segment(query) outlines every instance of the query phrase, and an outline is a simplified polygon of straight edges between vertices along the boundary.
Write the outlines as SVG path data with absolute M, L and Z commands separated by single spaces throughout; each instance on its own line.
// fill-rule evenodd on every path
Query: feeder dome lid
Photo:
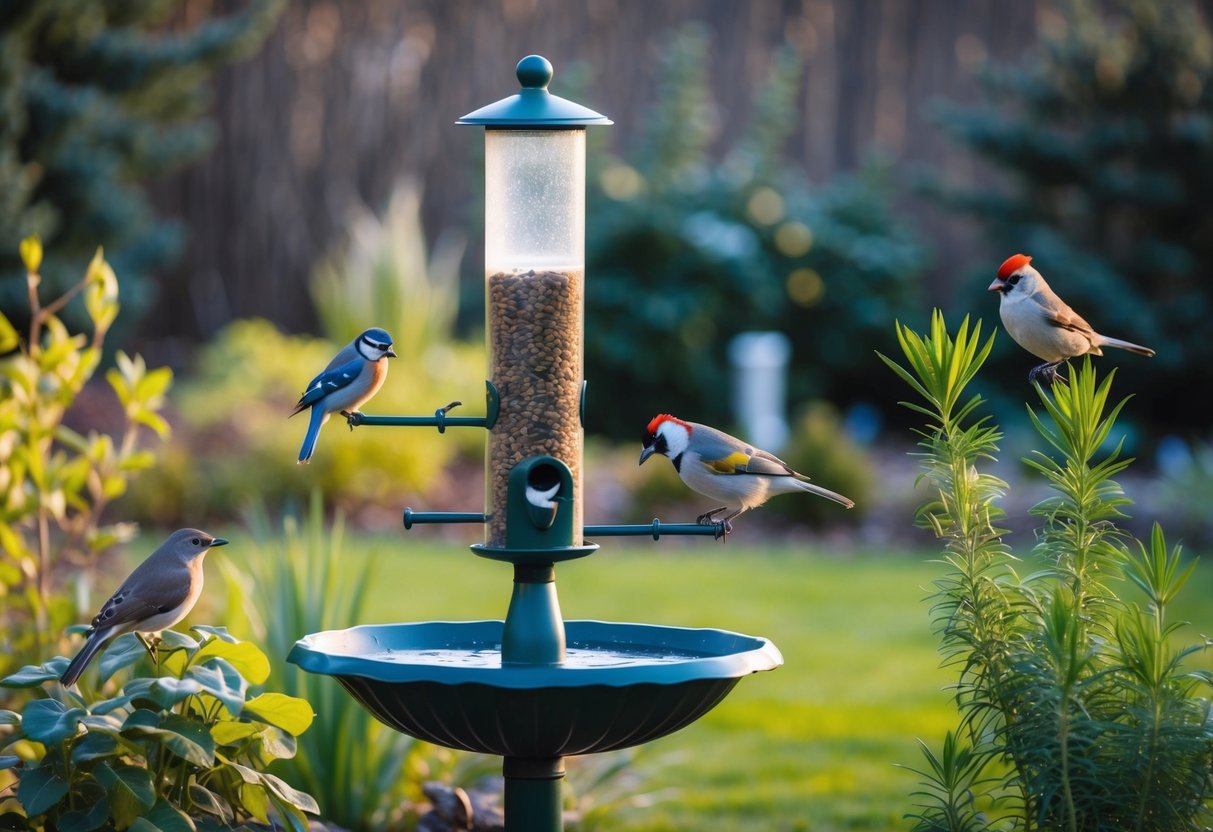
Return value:
M 530 55 L 517 62 L 516 74 L 521 86 L 519 93 L 485 106 L 462 117 L 456 123 L 501 128 L 548 128 L 577 127 L 614 124 L 609 118 L 579 104 L 549 93 L 547 87 L 553 76 L 553 65 L 541 55 Z

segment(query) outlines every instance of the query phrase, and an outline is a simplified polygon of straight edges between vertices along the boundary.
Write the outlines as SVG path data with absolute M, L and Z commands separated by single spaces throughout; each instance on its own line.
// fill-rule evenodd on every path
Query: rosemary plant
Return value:
M 918 518 L 943 543 L 945 572 L 934 584 L 932 615 L 945 663 L 957 669 L 955 693 L 960 723 L 937 754 L 926 745 L 913 818 L 915 830 L 1181 830 L 1201 828 L 1213 815 L 1213 724 L 1208 696 L 1210 674 L 1186 669 L 1184 659 L 1207 644 L 1173 648 L 1178 624 L 1167 619 L 1168 606 L 1191 574 L 1178 546 L 1169 548 L 1157 523 L 1148 542 L 1137 541 L 1117 524 L 1130 501 L 1114 478 L 1133 461 L 1122 457 L 1120 444 L 1107 451 L 1117 418 L 1128 399 L 1109 405 L 1114 372 L 1100 380 L 1088 358 L 1070 370 L 1069 383 L 1034 389 L 1041 408 L 1027 410 L 1045 445 L 1023 461 L 1047 480 L 1053 494 L 1030 511 L 1040 522 L 1035 546 L 1026 558 L 1035 568 L 1021 578 L 999 526 L 1007 483 L 980 469 L 995 461 L 1000 434 L 988 417 L 977 415 L 983 399 L 964 394 L 994 345 L 965 319 L 952 338 L 938 310 L 925 337 L 898 324 L 897 335 L 908 366 L 880 356 L 924 401 L 904 404 L 927 418 L 916 452 L 934 497 L 919 509 Z M 1120 597 L 1112 587 L 1118 581 L 1137 597 Z

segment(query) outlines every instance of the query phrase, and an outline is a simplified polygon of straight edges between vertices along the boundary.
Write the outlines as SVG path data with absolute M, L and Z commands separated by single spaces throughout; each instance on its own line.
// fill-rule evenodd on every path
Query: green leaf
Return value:
M 312 723 L 314 716 L 312 709 L 306 700 L 279 693 L 269 692 L 256 697 L 245 703 L 245 711 L 266 722 L 281 728 L 289 733 L 297 736 L 305 732 Z
M 56 745 L 63 741 L 76 736 L 79 732 L 81 719 L 86 713 L 81 707 L 69 708 L 57 700 L 42 699 L 28 702 L 23 713 L 22 728 L 28 738 L 46 745 Z
M 262 756 L 269 760 L 280 759 L 289 759 L 295 757 L 298 748 L 298 744 L 295 737 L 279 728 L 272 726 L 267 726 L 260 736 L 260 746 Z
M 236 669 L 224 659 L 213 657 L 206 665 L 189 667 L 185 678 L 197 681 L 202 689 L 222 702 L 232 716 L 239 716 L 246 705 L 245 700 L 248 684 Z
M 150 738 L 161 744 L 183 759 L 202 767 L 211 767 L 214 763 L 214 742 L 204 724 L 176 714 L 170 714 L 166 717 L 146 709 L 138 709 L 129 716 L 123 726 L 123 735 Z
M 31 274 L 37 274 L 43 258 L 43 250 L 39 235 L 34 234 L 22 239 L 19 245 L 19 254 L 27 272 Z
M 150 809 L 156 801 L 156 794 L 150 772 L 144 767 L 132 765 L 120 765 L 112 768 L 108 763 L 102 762 L 93 768 L 93 776 L 105 789 L 110 800 L 114 820 L 119 828 L 130 825 L 133 820 Z
M 191 819 L 182 811 L 161 798 L 148 813 L 134 822 L 129 829 L 135 832 L 177 832 L 195 832 L 196 827 Z
M 138 639 L 134 633 L 127 633 L 117 637 L 111 641 L 98 661 L 99 673 L 99 684 L 103 683 L 119 670 L 131 666 L 142 658 L 147 656 L 147 650 Z
M 104 259 L 103 251 L 99 246 L 90 265 L 86 277 L 87 283 L 84 293 L 85 307 L 97 331 L 105 332 L 113 322 L 119 311 L 118 297 L 119 289 L 117 278 L 111 266 Z
M 269 824 L 269 811 L 270 807 L 268 790 L 258 783 L 252 783 L 245 781 L 240 788 L 240 801 L 246 811 L 255 818 L 263 823 Z
M 263 724 L 226 719 L 215 723 L 210 729 L 216 744 L 221 746 L 231 744 L 247 738 L 266 730 Z
M 319 815 L 319 807 L 314 798 L 310 795 L 291 786 L 275 775 L 265 772 L 261 772 L 262 781 L 272 792 L 302 811 Z
M 185 633 L 174 630 L 165 630 L 161 632 L 161 641 L 158 649 L 163 652 L 182 650 L 186 650 L 192 652 L 199 648 L 199 642 L 191 636 Z
M 19 337 L 17 332 L 7 317 L 0 311 L 0 356 L 15 349 L 19 344 Z
M 110 817 L 110 803 L 108 795 L 103 794 L 86 804 L 86 808 L 74 810 L 61 815 L 58 820 L 58 826 L 59 832 L 91 832 L 103 826 Z
M 74 743 L 72 748 L 71 757 L 73 764 L 79 764 L 117 755 L 119 746 L 114 737 L 100 732 L 86 734 Z
M 188 791 L 190 799 L 196 809 L 218 818 L 227 824 L 235 818 L 232 809 L 226 801 L 214 792 L 196 782 L 191 782 Z
M 223 658 L 252 685 L 259 685 L 265 682 L 270 672 L 269 661 L 263 652 L 255 645 L 249 642 L 230 642 L 216 638 L 207 641 L 193 657 L 193 663 L 198 666 L 213 658 Z
M 308 832 L 309 828 L 308 820 L 297 807 L 284 800 L 271 790 L 269 796 L 271 802 L 277 811 L 281 819 L 285 821 L 291 832 Z
M 58 680 L 66 668 L 69 661 L 66 657 L 56 657 L 40 665 L 27 665 L 17 672 L 0 681 L 0 686 L 14 688 L 29 688 L 38 686 L 44 682 Z
M 151 403 L 161 398 L 171 385 L 173 378 L 173 371 L 167 367 L 162 367 L 147 372 L 137 381 L 135 388 L 135 396 L 137 400 L 147 403 Z
M 240 641 L 229 633 L 227 627 L 220 626 L 198 625 L 193 625 L 190 629 L 200 633 L 214 636 L 226 642 L 234 644 Z
M 32 817 L 43 814 L 60 801 L 68 792 L 69 785 L 62 773 L 54 766 L 45 763 L 36 767 L 24 769 L 17 785 L 17 797 L 28 816 Z
M 167 710 L 202 690 L 201 686 L 194 679 L 178 679 L 171 677 L 161 677 L 154 680 L 149 689 L 149 694 L 154 701 Z

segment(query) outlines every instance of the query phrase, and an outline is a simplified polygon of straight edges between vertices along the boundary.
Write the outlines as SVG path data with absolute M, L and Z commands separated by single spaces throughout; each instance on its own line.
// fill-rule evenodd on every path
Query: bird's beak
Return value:
M 396 358 L 397 354 L 390 348 L 385 352 L 385 356 L 389 358 Z
M 220 546 L 226 545 L 230 542 L 226 539 L 220 538 L 215 538 L 209 543 L 208 548 L 212 548 Z
M 993 281 L 988 287 L 988 291 L 1002 291 L 1005 287 L 1005 282 L 1000 278 Z
M 655 445 L 650 445 L 643 448 L 639 459 L 639 464 L 643 465 L 646 460 L 655 452 Z

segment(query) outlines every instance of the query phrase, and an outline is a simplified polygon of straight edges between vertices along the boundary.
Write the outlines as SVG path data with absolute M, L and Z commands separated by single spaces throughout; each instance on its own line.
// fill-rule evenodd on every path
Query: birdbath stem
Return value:
M 504 780 L 505 832 L 559 832 L 563 831 L 562 790 L 561 783 L 565 772 L 564 759 L 560 757 L 548 758 L 531 758 L 505 757 L 503 766 Z

